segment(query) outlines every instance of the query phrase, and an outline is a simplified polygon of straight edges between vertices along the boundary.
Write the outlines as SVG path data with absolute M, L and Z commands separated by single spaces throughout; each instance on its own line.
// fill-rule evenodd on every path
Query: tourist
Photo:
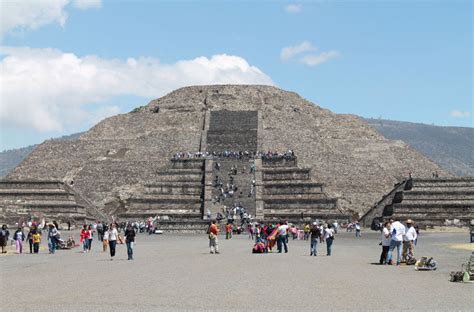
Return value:
M 48 243 L 49 253 L 51 254 L 55 254 L 57 243 L 57 241 L 59 233 L 53 223 L 49 223 L 48 226 Z
M 13 236 L 13 238 L 15 241 L 16 248 L 16 252 L 17 254 L 21 254 L 23 249 L 23 242 L 25 238 L 24 232 L 23 231 L 21 227 L 19 226 L 17 230 L 15 232 Z
M 403 262 L 407 262 L 407 260 L 414 258 L 414 242 L 417 237 L 416 229 L 415 229 L 413 225 L 413 221 L 409 218 L 406 222 L 406 231 L 404 236 L 403 234 L 403 245 L 402 260 Z
M 313 224 L 311 228 L 310 229 L 310 256 L 317 256 L 317 247 L 318 241 L 321 241 L 322 239 L 321 230 L 317 222 L 313 222 Z
M 399 265 L 401 261 L 403 236 L 405 233 L 405 228 L 403 224 L 402 224 L 397 220 L 395 220 L 395 221 L 391 223 L 390 232 L 391 230 L 391 240 L 389 249 L 386 261 L 387 264 L 392 265 L 393 263 L 392 258 L 392 254 L 394 249 L 397 248 L 397 265 Z
M 9 237 L 10 234 L 7 228 L 7 225 L 3 224 L 5 225 L 2 225 L 2 229 L 0 231 L 0 245 L 2 249 L 2 253 L 6 253 L 5 246 L 6 248 Z
M 87 225 L 83 225 L 83 229 L 81 230 L 80 237 L 80 241 L 82 242 L 83 246 L 83 253 L 87 253 L 89 249 L 88 246 L 89 241 L 88 238 L 89 237 L 88 232 Z
M 304 226 L 304 240 L 308 240 L 310 233 L 311 228 L 309 224 L 307 222 Z
M 384 264 L 386 262 L 387 256 L 390 246 L 391 241 L 390 230 L 390 222 L 386 221 L 382 230 L 381 239 L 382 251 L 379 262 L 380 264 Z
M 282 244 L 283 246 L 286 254 L 288 252 L 287 239 L 288 239 L 287 234 L 288 236 L 288 226 L 287 221 L 284 222 L 282 222 L 282 223 L 278 228 L 277 245 L 278 253 L 281 253 L 282 251 Z
M 39 249 L 41 240 L 41 232 L 39 231 L 35 228 L 32 232 L 33 248 L 34 253 L 37 254 L 39 253 Z
M 291 225 L 291 229 L 290 229 L 293 241 L 294 239 L 295 241 L 298 237 L 298 229 L 295 225 Z
M 334 229 L 333 229 L 331 224 L 328 224 L 326 229 L 324 231 L 324 238 L 326 242 L 327 250 L 327 256 L 331 256 L 332 254 L 332 248 L 333 242 L 335 238 L 335 234 Z
M 103 245 L 103 252 L 106 252 L 109 242 L 109 231 L 108 227 L 104 224 L 104 231 L 102 243 Z
M 93 239 L 93 232 L 92 225 L 89 225 L 88 228 L 88 233 L 87 231 L 88 237 L 87 235 L 88 243 L 88 250 L 90 253 Z
M 232 225 L 231 227 L 230 223 L 227 223 L 225 227 L 226 233 L 226 240 L 231 239 L 232 237 Z
M 356 233 L 354 234 L 356 234 L 356 238 L 360 238 L 361 236 L 361 227 L 358 221 L 356 222 L 355 223 L 355 229 Z
M 96 228 L 97 232 L 98 239 L 101 243 L 103 240 L 104 230 L 104 226 L 101 221 L 98 221 L 97 224 Z
M 31 223 L 29 224 L 30 228 L 29 231 L 27 235 L 27 238 L 29 245 L 30 254 L 34 253 L 33 252 L 33 232 L 35 229 Z
M 133 260 L 133 250 L 135 239 L 135 235 L 136 235 L 135 231 L 129 223 L 125 231 L 125 235 L 127 248 L 128 260 Z
M 110 252 L 111 259 L 109 260 L 113 260 L 114 255 L 115 257 L 117 239 L 118 237 L 118 232 L 116 228 L 116 224 L 114 223 L 112 223 L 108 232 L 108 237 Z
M 218 229 L 216 224 L 216 220 L 212 220 L 212 222 L 209 228 L 209 241 L 210 253 L 213 254 L 219 254 L 218 241 L 217 234 L 218 236 Z
M 249 240 L 250 239 L 252 239 L 253 241 L 254 237 L 255 229 L 255 225 L 253 223 L 249 223 L 247 227 L 248 227 Z

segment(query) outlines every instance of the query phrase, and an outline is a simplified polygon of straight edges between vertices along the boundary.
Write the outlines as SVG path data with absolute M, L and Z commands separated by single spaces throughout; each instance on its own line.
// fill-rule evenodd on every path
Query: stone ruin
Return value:
M 451 175 L 401 141 L 388 140 L 356 116 L 335 114 L 312 103 L 291 92 L 268 86 L 217 85 L 185 87 L 177 90 L 129 113 L 107 118 L 73 141 L 46 141 L 37 148 L 16 168 L 11 172 L 0 188 L 16 181 L 56 181 L 74 192 L 77 205 L 85 208 L 63 218 L 88 219 L 111 217 L 131 219 L 160 216 L 167 221 L 170 229 L 193 229 L 188 224 L 202 220 L 208 208 L 214 214 L 225 206 L 240 201 L 258 220 L 277 220 L 281 218 L 296 220 L 308 220 L 312 218 L 347 220 L 366 212 L 411 171 L 417 177 L 429 176 L 436 170 L 443 178 Z M 215 191 L 211 181 L 220 173 L 215 172 L 214 161 L 219 161 L 224 171 L 233 166 L 248 168 L 254 161 L 256 170 L 235 177 L 244 188 L 254 181 L 256 190 L 251 197 L 245 196 L 221 203 L 213 203 Z M 175 153 L 184 152 L 236 150 L 261 151 L 286 151 L 291 147 L 297 157 L 293 162 L 252 160 L 220 160 L 202 159 L 170 160 Z M 0 194 L 1 219 L 9 219 L 33 216 L 41 212 L 19 202 L 15 207 L 10 193 Z M 60 208 L 54 212 L 44 210 L 44 215 L 60 218 L 62 213 Z
M 457 178 L 416 178 L 403 181 L 395 186 L 393 190 L 390 192 L 361 218 L 363 224 L 374 228 L 375 224 L 392 218 L 404 221 L 411 218 L 417 224 L 422 227 L 445 226 L 469 226 L 474 218 L 474 177 L 459 177 Z

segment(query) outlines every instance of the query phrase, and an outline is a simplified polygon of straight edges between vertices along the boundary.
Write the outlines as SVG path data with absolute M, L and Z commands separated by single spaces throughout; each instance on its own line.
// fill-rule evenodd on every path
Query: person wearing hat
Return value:
M 322 235 L 322 234 L 321 230 L 317 222 L 313 222 L 312 226 L 310 229 L 310 235 L 311 233 L 310 239 L 311 243 L 310 244 L 310 256 L 317 256 L 317 247 L 318 241 L 321 241 Z
M 417 237 L 416 229 L 413 225 L 413 221 L 409 218 L 406 222 L 406 229 L 405 234 L 403 237 L 403 247 L 402 258 L 402 262 L 406 262 L 409 259 L 414 257 L 414 242 Z

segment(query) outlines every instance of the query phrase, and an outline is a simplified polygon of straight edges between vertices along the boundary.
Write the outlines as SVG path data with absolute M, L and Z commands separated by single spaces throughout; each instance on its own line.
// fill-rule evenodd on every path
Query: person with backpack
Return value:
M 356 238 L 360 238 L 361 236 L 361 227 L 359 223 L 360 222 L 356 222 L 355 225 L 355 230 Z
M 24 232 L 23 231 L 21 227 L 18 227 L 13 236 L 14 241 L 15 239 L 16 248 L 16 252 L 17 254 L 21 254 L 23 249 L 23 242 L 25 238 Z

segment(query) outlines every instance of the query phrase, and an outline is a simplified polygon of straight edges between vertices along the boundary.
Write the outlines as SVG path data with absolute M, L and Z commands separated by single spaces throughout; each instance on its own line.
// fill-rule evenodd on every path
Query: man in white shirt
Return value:
M 409 259 L 414 257 L 414 242 L 417 237 L 416 229 L 415 229 L 413 225 L 413 221 L 409 218 L 406 222 L 407 226 L 406 227 L 406 232 L 404 236 L 403 237 L 403 245 L 402 262 L 406 262 Z
M 278 228 L 277 241 L 277 245 L 278 253 L 281 253 L 282 251 L 282 244 L 283 244 L 285 251 L 286 254 L 288 252 L 287 241 L 287 236 L 288 226 L 287 221 L 284 221 Z
M 395 220 L 391 225 L 391 240 L 388 254 L 386 262 L 388 264 L 393 264 L 392 259 L 392 254 L 394 249 L 397 248 L 397 265 L 399 265 L 401 260 L 402 252 L 402 247 L 403 237 L 405 233 L 405 226 L 396 219 Z

